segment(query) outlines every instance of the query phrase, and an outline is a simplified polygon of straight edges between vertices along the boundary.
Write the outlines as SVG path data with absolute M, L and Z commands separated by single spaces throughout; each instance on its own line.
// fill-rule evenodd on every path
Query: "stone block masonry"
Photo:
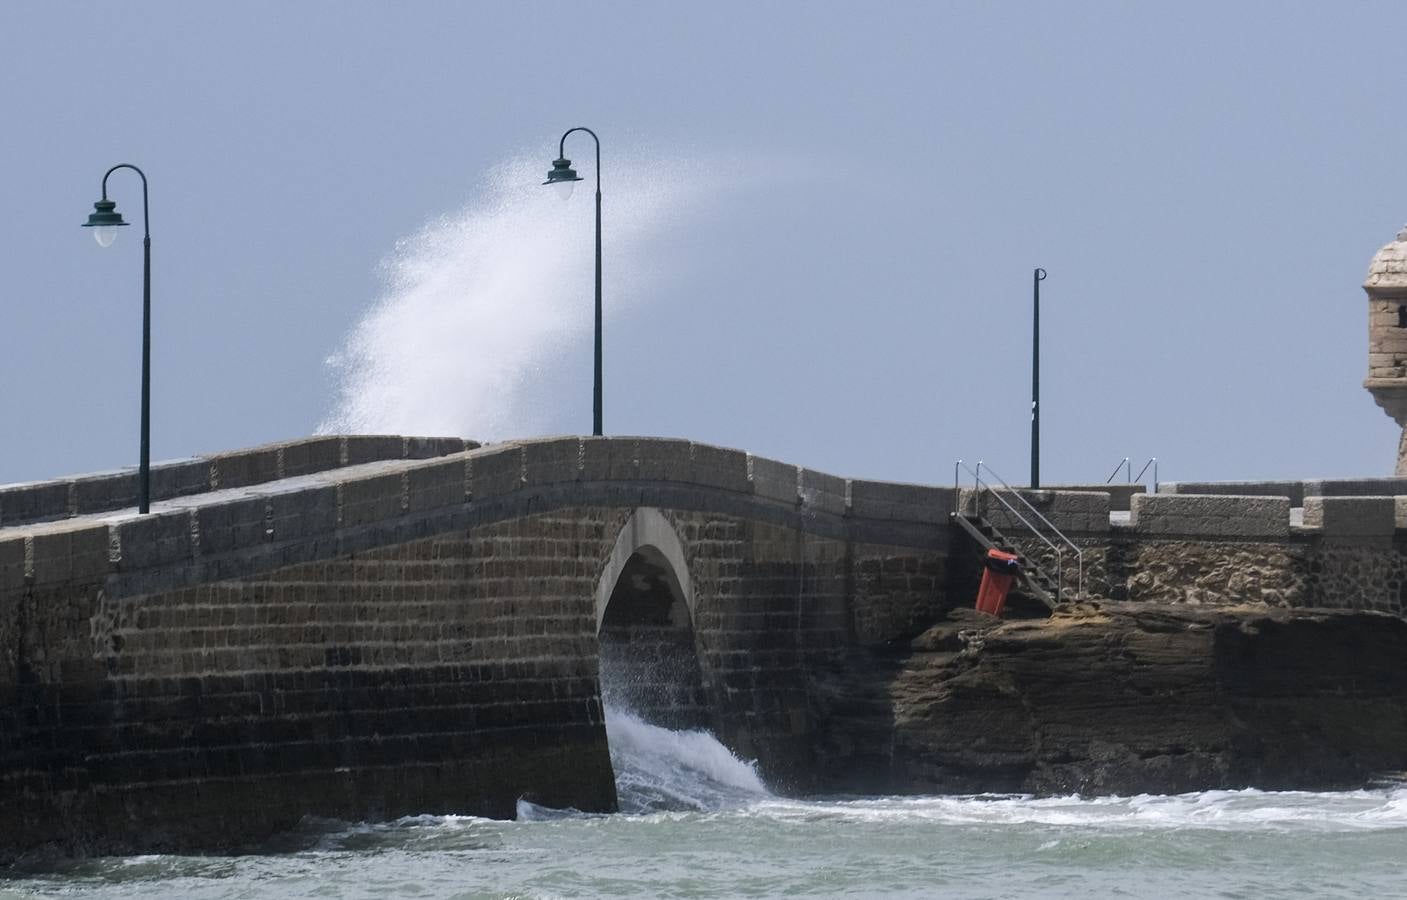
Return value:
M 1389 541 L 1396 528 L 1396 498 L 1389 496 L 1358 496 L 1336 497 L 1312 496 L 1304 498 L 1303 527 L 1317 529 L 1327 537 L 1363 538 L 1377 536 Z
M 955 554 L 972 549 L 953 535 L 953 489 L 849 480 L 734 451 L 678 440 L 567 437 L 487 446 L 399 438 L 337 439 L 219 458 L 219 489 L 165 500 L 150 517 L 117 511 L 0 528 L 0 809 L 0 848 L 9 854 L 40 846 L 113 850 L 233 847 L 312 814 L 362 820 L 426 811 L 510 816 L 517 798 L 582 809 L 611 809 L 615 801 L 602 713 L 600 599 L 626 589 L 635 540 L 667 543 L 641 547 L 657 585 L 679 580 L 691 629 L 680 633 L 678 617 L 621 623 L 620 634 L 650 634 L 655 649 L 695 653 L 688 717 L 706 722 L 735 751 L 758 760 L 768 783 L 788 791 L 856 790 L 855 771 L 897 776 L 892 705 L 884 674 L 933 623 L 972 599 Z M 1289 526 L 1289 498 L 1134 494 L 1130 527 L 1111 527 L 1106 491 L 1036 491 L 1022 494 L 1080 545 L 1091 592 L 1099 597 L 1206 606 L 1325 606 L 1402 613 L 1407 571 L 1393 497 L 1308 498 L 1304 526 Z M 682 695 L 662 682 L 658 696 Z
M 960 500 L 963 509 L 976 512 L 1012 538 L 1017 540 L 1030 526 L 1048 535 L 1052 526 L 1062 532 L 1075 533 L 1100 533 L 1110 529 L 1110 493 L 1078 490 L 982 490 L 962 489 Z
M 606 559 L 626 519 L 642 505 L 662 510 L 685 548 L 700 671 L 712 725 L 733 748 L 757 758 L 775 785 L 817 785 L 819 719 L 811 713 L 818 673 L 835 669 L 855 644 L 881 645 L 917 633 L 943 605 L 950 492 L 846 480 L 683 440 L 565 438 L 463 450 L 400 439 L 312 444 L 301 461 L 284 452 L 222 456 L 220 490 L 173 500 L 148 517 L 119 513 L 0 528 L 0 695 L 11 699 L 1 714 L 0 847 L 114 850 L 236 846 L 312 814 L 362 820 L 425 811 L 510 816 L 518 797 L 582 809 L 612 809 L 614 794 L 602 715 L 594 599 Z M 351 445 L 390 459 L 354 463 Z
M 1161 494 L 1151 495 L 1136 495 L 1132 498 L 1130 522 L 1134 529 L 1145 535 L 1185 535 L 1227 537 L 1286 537 L 1289 533 L 1290 500 L 1286 497 Z

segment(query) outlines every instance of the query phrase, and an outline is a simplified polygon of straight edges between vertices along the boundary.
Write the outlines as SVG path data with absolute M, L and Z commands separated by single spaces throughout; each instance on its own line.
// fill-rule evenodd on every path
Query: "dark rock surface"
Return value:
M 1082 604 L 1040 620 L 999 621 L 959 609 L 903 647 L 851 661 L 818 702 L 831 710 L 829 741 L 820 756 L 831 761 L 829 779 L 839 790 L 920 792 L 1165 793 L 1237 787 L 1325 789 L 1358 786 L 1407 768 L 1407 620 L 1387 614 L 1330 610 L 1198 607 L 1108 602 Z

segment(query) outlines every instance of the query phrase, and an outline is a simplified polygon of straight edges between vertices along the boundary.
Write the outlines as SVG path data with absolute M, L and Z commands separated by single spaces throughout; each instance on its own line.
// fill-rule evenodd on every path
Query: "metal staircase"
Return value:
M 974 470 L 958 459 L 954 471 L 954 488 L 956 508 L 950 517 L 984 552 L 993 549 L 1017 555 L 1020 567 L 1019 584 L 1022 592 L 1052 609 L 1067 598 L 1065 558 L 1071 556 L 1075 565 L 1075 599 L 1083 596 L 1083 554 L 1079 547 L 1016 491 L 980 460 Z M 1024 528 L 1029 533 L 1022 538 L 1033 538 L 1047 548 L 1054 563 L 1054 572 L 1050 572 L 1032 560 L 983 516 L 982 497 L 990 497 L 999 504 L 1005 517 Z M 972 477 L 971 510 L 964 508 L 959 477 L 964 470 Z M 989 483 L 982 475 L 985 466 L 987 475 L 995 484 Z M 1009 500 L 1025 508 L 1024 513 Z
M 987 550 L 996 549 L 1000 551 L 1017 555 L 1020 569 L 1017 584 L 1021 590 L 1053 611 L 1059 602 L 1060 588 L 1055 578 L 1031 562 L 993 525 L 980 515 L 953 512 L 952 518 L 973 540 L 981 549 L 984 555 Z

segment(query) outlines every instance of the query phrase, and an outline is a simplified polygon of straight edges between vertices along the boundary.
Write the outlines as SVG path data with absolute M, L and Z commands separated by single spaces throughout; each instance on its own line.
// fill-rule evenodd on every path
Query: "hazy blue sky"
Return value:
M 139 224 L 104 251 L 81 228 L 108 165 L 133 161 L 151 177 L 154 278 L 154 457 L 163 459 L 306 435 L 336 411 L 341 380 L 328 364 L 377 301 L 424 289 L 432 298 L 383 307 L 381 366 L 410 393 L 397 422 L 453 423 L 469 437 L 590 431 L 590 190 L 579 191 L 560 216 L 503 180 L 545 174 L 564 128 L 589 125 L 603 137 L 607 290 L 606 431 L 687 436 L 855 476 L 944 482 L 956 456 L 984 457 L 1013 479 L 1027 474 L 1031 267 L 1048 268 L 1042 314 L 1044 480 L 1102 480 L 1121 456 L 1160 457 L 1164 479 L 1391 474 L 1397 431 L 1366 394 L 1366 299 L 1360 288 L 1370 256 L 1407 221 L 1407 114 L 1403 101 L 1407 3 L 341 3 L 282 2 L 5 3 L 0 9 L 0 110 L 4 114 L 3 329 L 0 333 L 0 481 L 17 481 L 136 462 L 141 260 Z M 130 220 L 140 222 L 137 180 L 119 172 L 110 191 Z M 589 139 L 567 151 L 591 179 Z M 496 336 L 518 307 L 534 327 Z M 478 376 L 446 377 L 458 355 Z M 482 370 L 512 370 L 499 384 Z

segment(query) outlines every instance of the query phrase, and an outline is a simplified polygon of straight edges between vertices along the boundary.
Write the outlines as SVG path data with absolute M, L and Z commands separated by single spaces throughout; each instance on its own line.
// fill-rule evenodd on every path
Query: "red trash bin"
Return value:
M 1002 613 L 1006 597 L 1012 582 L 1019 570 L 1019 557 L 1015 554 L 1008 553 L 995 549 L 990 549 L 987 553 L 981 581 L 975 607 L 978 611 L 999 617 Z

